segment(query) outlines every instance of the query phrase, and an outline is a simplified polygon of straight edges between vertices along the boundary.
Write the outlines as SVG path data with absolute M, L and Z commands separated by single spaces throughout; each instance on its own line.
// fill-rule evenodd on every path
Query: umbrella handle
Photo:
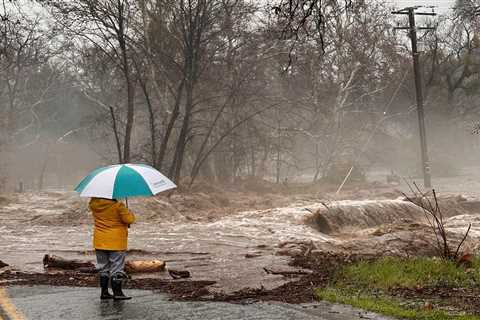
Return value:
M 128 210 L 128 198 L 127 197 L 125 199 L 126 203 L 126 207 Z M 130 228 L 130 225 L 128 225 L 128 228 Z

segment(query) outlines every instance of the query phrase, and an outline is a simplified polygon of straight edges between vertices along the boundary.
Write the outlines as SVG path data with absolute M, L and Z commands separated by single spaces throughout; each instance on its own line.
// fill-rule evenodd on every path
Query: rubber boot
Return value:
M 113 277 L 112 278 L 112 282 L 111 282 L 113 293 L 113 299 L 116 300 L 128 300 L 132 298 L 128 296 L 125 296 L 122 290 L 122 284 L 123 280 L 121 278 Z
M 100 299 L 102 300 L 111 299 L 113 298 L 113 295 L 108 292 L 109 282 L 109 276 L 103 275 L 101 275 L 100 278 L 101 295 Z

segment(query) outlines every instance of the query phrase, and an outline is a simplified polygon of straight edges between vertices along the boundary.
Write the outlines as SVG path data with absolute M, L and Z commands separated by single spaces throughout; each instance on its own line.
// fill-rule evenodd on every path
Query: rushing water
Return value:
M 299 242 L 312 242 L 330 249 L 343 244 L 345 233 L 358 234 L 364 229 L 407 219 L 415 221 L 422 219 L 424 213 L 417 207 L 402 200 L 367 200 L 362 201 L 333 201 L 325 203 L 295 204 L 289 207 L 245 212 L 224 216 L 212 222 L 198 222 L 188 221 L 180 217 L 166 222 L 144 219 L 130 228 L 129 245 L 130 249 L 142 250 L 133 252 L 130 259 L 161 259 L 167 261 L 167 266 L 190 270 L 194 279 L 217 280 L 217 290 L 231 291 L 246 287 L 274 287 L 286 280 L 280 276 L 266 275 L 263 268 L 287 270 L 289 257 L 277 253 Z M 94 260 L 91 244 L 92 228 L 91 224 L 47 223 L 38 224 L 38 217 L 49 217 L 54 221 L 73 206 L 79 206 L 78 199 L 74 194 L 57 192 L 14 196 L 0 208 L 0 260 L 24 270 L 39 271 L 43 269 L 42 260 L 45 253 L 56 254 L 63 257 Z M 463 232 L 468 221 L 473 221 L 472 236 L 480 238 L 480 223 L 475 215 L 451 217 L 447 224 L 452 231 Z M 387 242 L 396 237 L 383 237 Z M 375 246 L 382 246 L 375 237 Z M 343 237 L 335 236 L 340 231 Z
M 268 287 L 279 285 L 284 281 L 281 276 L 266 276 L 263 267 L 269 267 L 287 269 L 288 257 L 275 254 L 277 246 L 283 242 L 310 241 L 334 242 L 333 238 L 320 233 L 303 222 L 305 218 L 310 212 L 303 207 L 293 207 L 280 209 L 246 212 L 226 217 L 215 222 L 188 222 L 180 221 L 176 223 L 140 222 L 130 227 L 129 248 L 143 251 L 132 254 L 131 259 L 153 258 L 153 257 L 167 261 L 167 265 L 177 268 L 189 269 L 195 279 L 213 279 L 218 281 L 218 288 L 225 290 L 236 290 L 246 286 L 257 287 L 261 285 Z M 43 255 L 47 253 L 54 254 L 69 258 L 94 259 L 91 246 L 92 229 L 90 225 L 65 226 L 59 225 L 46 226 L 36 224 L 34 218 L 40 215 L 59 215 L 60 210 L 57 199 L 45 195 L 3 206 L 0 211 L 2 224 L 0 228 L 0 259 L 24 270 L 39 271 L 43 269 L 42 262 Z M 321 205 L 311 205 L 308 210 L 314 210 Z M 45 208 L 53 208 L 50 212 Z

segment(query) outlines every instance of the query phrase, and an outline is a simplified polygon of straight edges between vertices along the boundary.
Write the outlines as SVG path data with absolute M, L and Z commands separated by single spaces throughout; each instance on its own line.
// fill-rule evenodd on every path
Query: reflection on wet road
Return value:
M 169 301 L 165 295 L 154 293 L 150 291 L 132 290 L 127 291 L 135 298 L 127 302 L 102 301 L 98 299 L 98 289 L 92 288 L 39 287 L 17 287 L 9 288 L 8 292 L 12 300 L 23 313 L 27 319 L 44 320 L 82 320 L 86 319 L 91 320 L 103 319 L 108 320 L 120 319 L 139 320 L 168 319 L 183 320 L 202 320 L 206 319 L 239 320 L 243 319 L 256 320 L 358 320 L 362 319 L 387 320 L 387 318 L 376 316 L 370 313 L 347 307 L 322 303 L 307 305 L 290 305 L 278 303 L 260 303 L 244 305 L 221 303 L 191 302 L 179 302 Z

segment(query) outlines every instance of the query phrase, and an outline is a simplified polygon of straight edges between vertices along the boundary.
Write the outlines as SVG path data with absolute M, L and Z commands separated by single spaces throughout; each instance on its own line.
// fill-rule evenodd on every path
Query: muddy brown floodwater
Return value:
M 265 274 L 264 267 L 276 269 L 281 268 L 288 269 L 289 257 L 276 254 L 279 244 L 287 242 L 308 241 L 316 241 L 325 242 L 334 241 L 331 237 L 324 235 L 303 223 L 303 219 L 309 212 L 302 207 L 275 209 L 239 213 L 211 222 L 193 222 L 189 221 L 167 222 L 139 222 L 129 229 L 129 245 L 131 252 L 129 259 L 155 258 L 165 260 L 168 266 L 175 269 L 188 269 L 195 280 L 216 280 L 215 288 L 222 291 L 232 291 L 247 287 L 274 287 L 280 285 L 285 281 L 282 276 Z M 0 230 L 0 257 L 5 262 L 27 271 L 43 271 L 43 266 L 41 262 L 44 254 L 49 253 L 55 254 L 68 258 L 94 260 L 91 244 L 92 228 L 90 224 L 78 225 L 37 225 L 35 221 L 39 215 L 48 216 L 58 215 L 58 219 L 62 219 L 60 210 L 55 206 L 47 203 L 58 202 L 50 193 L 34 196 L 28 195 L 31 200 L 3 206 L 1 211 L 2 223 Z M 320 205 L 310 205 L 311 211 Z M 158 276 L 170 278 L 167 273 Z M 40 208 L 34 206 L 39 204 L 45 204 Z M 61 193 L 62 198 L 68 195 Z M 134 202 L 130 207 L 135 208 Z
M 237 297 L 250 298 L 263 295 L 268 296 L 267 290 L 284 290 L 287 282 L 297 281 L 299 288 L 321 283 L 322 277 L 308 279 L 309 263 L 292 263 L 292 257 L 301 257 L 306 252 L 327 253 L 349 257 L 353 252 L 363 256 L 427 254 L 431 253 L 432 235 L 424 221 L 423 212 L 412 204 L 397 198 L 402 194 L 398 190 L 406 187 L 377 184 L 348 188 L 340 197 L 324 192 L 289 193 L 237 194 L 223 194 L 222 198 L 201 192 L 129 201 L 130 208 L 137 213 L 140 221 L 129 230 L 130 259 L 165 259 L 169 268 L 189 270 L 192 276 L 191 280 L 208 287 L 207 293 L 225 301 L 236 300 L 228 296 L 237 291 Z M 0 259 L 14 268 L 27 272 L 43 272 L 42 258 L 46 253 L 84 260 L 94 260 L 91 244 L 92 228 L 86 201 L 72 192 L 57 191 L 31 194 L 0 195 Z M 442 200 L 448 215 L 447 227 L 454 240 L 459 239 L 469 223 L 474 224 L 467 245 L 469 251 L 477 251 L 480 232 L 479 206 L 476 180 L 470 180 L 465 184 L 465 177 L 433 180 L 445 191 Z M 170 279 L 168 273 L 160 273 L 153 276 L 160 281 Z M 153 275 L 135 275 L 133 279 L 152 278 Z M 290 286 L 288 290 L 295 296 L 295 287 Z M 94 285 L 86 278 L 84 285 Z M 284 274 L 293 271 L 290 277 Z M 253 210 L 244 210 L 250 206 Z

